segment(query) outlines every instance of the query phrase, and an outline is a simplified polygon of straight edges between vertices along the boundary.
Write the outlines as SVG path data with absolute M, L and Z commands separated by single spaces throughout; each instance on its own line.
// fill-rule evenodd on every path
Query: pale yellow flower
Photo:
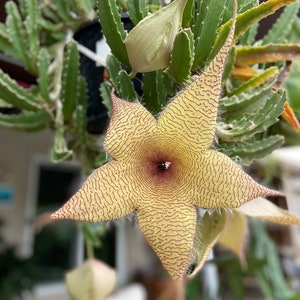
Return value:
M 221 81 L 224 63 L 233 38 L 233 26 L 230 34 L 221 50 L 203 73 L 171 102 L 157 119 L 139 103 L 130 103 L 112 95 L 113 108 L 109 127 L 105 138 L 104 147 L 113 159 L 95 171 L 87 180 L 79 191 L 59 210 L 53 214 L 53 218 L 62 219 L 67 218 L 79 221 L 101 222 L 120 218 L 135 211 L 141 230 L 171 276 L 175 279 L 181 279 L 194 259 L 194 241 L 197 224 L 197 207 L 213 209 L 218 208 L 237 208 L 249 201 L 261 196 L 281 194 L 257 183 L 227 156 L 211 148 L 215 131 L 219 97 L 221 89 Z

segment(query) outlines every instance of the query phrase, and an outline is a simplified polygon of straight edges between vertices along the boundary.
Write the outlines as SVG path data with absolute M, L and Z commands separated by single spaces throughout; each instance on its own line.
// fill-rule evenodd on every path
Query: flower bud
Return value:
M 93 259 L 89 259 L 77 268 L 71 271 L 66 274 L 66 282 L 69 293 L 73 300 L 92 299 L 103 300 L 107 299 L 108 295 L 112 292 L 115 286 L 116 282 L 116 271 L 104 263 L 100 261 Z
M 125 43 L 133 72 L 148 72 L 168 67 L 170 63 L 170 57 L 172 50 L 175 37 L 179 30 L 182 24 L 182 17 L 187 0 L 174 0 L 173 2 L 140 21 L 129 33 L 125 40 Z

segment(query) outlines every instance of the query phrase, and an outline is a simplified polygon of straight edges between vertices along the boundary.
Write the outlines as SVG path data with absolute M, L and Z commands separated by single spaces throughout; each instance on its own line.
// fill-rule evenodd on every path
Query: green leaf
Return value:
M 26 33 L 28 37 L 28 41 L 29 43 L 27 46 L 29 49 L 31 65 L 31 69 L 34 70 L 37 57 L 39 49 L 39 28 L 38 19 L 41 18 L 40 13 L 40 9 L 39 11 L 37 0 L 26 0 L 26 14 L 25 25 Z
M 119 81 L 119 92 L 122 99 L 125 99 L 131 101 L 137 100 L 137 95 L 135 91 L 133 83 L 130 77 L 125 70 L 121 70 L 118 75 Z
M 197 225 L 197 229 L 195 241 L 195 248 L 197 259 L 195 268 L 190 276 L 192 276 L 198 272 L 202 267 L 206 260 L 212 248 L 215 244 L 224 228 L 226 219 L 226 214 L 224 211 L 218 212 L 215 211 L 211 213 L 206 212 Z
M 277 67 L 274 66 L 267 69 L 262 72 L 257 76 L 253 78 L 242 84 L 227 95 L 227 96 L 238 95 L 254 89 L 265 83 L 270 81 L 270 80 L 274 81 L 274 78 L 276 78 L 279 72 Z
M 242 142 L 232 143 L 220 143 L 217 147 L 218 151 L 222 152 L 236 161 L 238 160 L 240 165 L 246 166 L 250 164 L 252 159 L 257 159 L 262 158 L 269 154 L 283 145 L 284 141 L 284 137 L 280 135 L 274 135 L 261 139 L 256 139 L 258 140 L 252 138 L 248 140 Z
M 64 56 L 62 76 L 62 81 L 61 98 L 63 105 L 63 114 L 66 121 L 70 121 L 72 117 L 73 112 L 76 107 L 77 102 L 78 98 L 78 86 L 80 73 L 79 72 L 79 55 L 77 47 L 76 42 L 72 41 L 66 46 L 66 51 Z
M 248 10 L 238 15 L 236 21 L 234 40 L 235 41 L 242 35 L 252 26 L 257 23 L 262 19 L 272 14 L 281 7 L 291 3 L 296 0 L 273 0 L 271 1 L 267 1 L 262 3 L 258 6 Z M 218 30 L 218 34 L 214 42 L 213 49 L 209 55 L 208 61 L 212 60 L 218 52 L 222 46 L 229 32 L 230 27 L 232 23 L 232 19 L 221 26 Z
M 16 56 L 27 66 L 25 67 L 30 67 L 30 60 L 27 54 L 28 45 L 28 41 L 26 33 L 24 26 L 23 21 L 20 15 L 17 7 L 15 3 L 11 1 L 8 1 L 5 6 L 7 14 L 6 22 L 7 30 L 11 44 L 13 45 Z
M 90 14 L 92 18 L 93 14 L 92 13 L 94 9 L 95 3 L 96 5 L 96 0 L 75 0 L 76 4 L 78 8 L 83 10 L 86 14 Z
M 278 121 L 278 118 L 283 111 L 283 107 L 286 100 L 286 93 L 282 90 L 278 90 L 266 100 L 263 106 L 254 111 L 240 115 L 240 119 L 236 118 L 230 123 L 226 123 L 222 122 L 218 123 L 217 128 L 217 134 L 223 141 L 228 142 L 232 142 L 243 141 L 260 132 L 262 132 Z
M 28 131 L 37 131 L 42 129 L 46 127 L 46 126 L 49 121 L 49 117 L 47 113 L 41 110 L 40 111 L 34 112 L 23 111 L 22 113 L 14 115 L 8 115 L 0 114 L 0 125 L 14 129 Z
M 73 121 L 72 128 L 74 128 L 79 140 L 83 143 L 85 143 L 86 134 L 87 126 L 87 109 L 88 93 L 86 80 L 81 76 L 79 76 L 78 87 L 78 92 L 77 96 L 78 100 L 75 108 L 73 114 Z
M 54 33 L 61 33 L 63 35 L 64 24 L 62 23 L 58 23 L 56 24 L 42 18 L 38 20 L 41 27 L 42 28 L 47 31 Z
M 184 28 L 189 27 L 191 21 L 193 17 L 194 1 L 195 0 L 188 0 L 185 7 L 183 14 L 182 21 L 182 27 Z
M 111 95 L 110 97 L 111 92 L 111 88 L 109 84 L 107 82 L 103 82 L 100 87 L 100 91 L 102 99 L 102 103 L 104 104 L 107 109 L 110 114 L 112 110 Z
M 13 52 L 15 52 L 13 47 L 11 43 L 9 38 L 9 34 L 7 32 L 7 28 L 4 23 L 0 23 L 0 51 L 5 53 L 7 55 L 14 58 L 18 58 L 18 56 Z
M 293 60 L 300 59 L 300 46 L 296 44 L 267 44 L 269 45 L 255 46 L 242 46 L 236 47 L 237 51 L 236 64 L 240 66 L 248 65 L 252 65 L 256 64 L 274 62 L 284 60 Z
M 234 119 L 240 117 L 238 116 L 243 114 L 256 109 L 260 106 L 263 105 L 271 94 L 271 89 L 275 82 L 277 77 L 275 77 L 259 87 L 251 90 L 246 93 L 230 96 L 231 97 L 226 96 L 220 99 L 220 104 L 219 102 L 220 109 L 223 113 L 222 117 L 226 119 Z
M 213 44 L 216 38 L 217 34 L 217 30 L 221 23 L 223 16 L 225 6 L 223 1 L 209 0 L 204 0 L 198 5 L 200 5 L 196 20 L 196 22 L 192 28 L 195 38 L 195 56 L 192 69 L 195 70 L 199 68 L 201 69 L 205 67 L 207 55 L 211 52 L 213 48 Z
M 128 11 L 131 22 L 132 20 L 133 25 L 136 25 L 140 21 L 147 16 L 148 12 L 145 0 L 127 0 Z
M 299 82 L 300 74 L 300 61 L 293 61 L 291 70 L 288 76 L 284 82 L 283 85 L 286 90 L 287 90 L 288 100 L 289 103 L 294 110 L 294 111 L 298 118 L 300 118 L 300 100 L 299 102 L 300 88 Z
M 258 30 L 259 26 L 259 23 L 255 23 L 240 37 L 239 41 L 239 45 L 251 45 L 255 43 Z
M 68 149 L 65 137 L 64 136 L 64 131 L 62 127 L 56 129 L 54 139 L 54 144 L 51 150 L 51 157 L 54 162 L 58 162 L 66 160 L 71 160 L 73 156 L 73 152 L 72 151 Z
M 52 0 L 53 4 L 53 7 L 55 7 L 55 12 L 62 20 L 68 24 L 69 23 L 73 23 L 78 17 L 74 11 L 73 11 L 76 6 L 76 5 L 75 1 L 71 0 L 66 1 L 56 0 Z
M 82 106 L 85 110 L 87 110 L 88 102 L 88 89 L 86 80 L 84 77 L 80 75 L 78 79 L 78 101 L 77 103 Z
M 113 54 L 117 57 L 119 61 L 123 63 L 129 67 L 130 65 L 125 45 L 123 42 L 126 37 L 126 33 L 122 24 L 120 14 L 117 7 L 116 0 L 98 0 L 98 14 L 100 19 L 100 23 L 102 28 L 102 31 L 111 50 Z
M 290 33 L 292 26 L 294 22 L 297 17 L 297 14 L 299 10 L 300 3 L 299 1 L 295 1 L 295 2 L 285 7 L 284 11 L 276 21 L 276 22 L 269 31 L 262 41 L 262 44 L 279 43 L 283 43 L 287 42 L 286 38 L 289 33 Z
M 274 12 L 283 6 L 287 5 L 295 1 L 296 0 L 273 0 L 271 1 L 267 1 L 262 3 L 258 6 L 251 9 L 237 16 L 236 25 L 235 36 L 235 40 L 239 37 L 248 29 L 254 24 L 258 22 L 262 19 L 269 15 L 273 14 Z
M 0 98 L 0 108 L 11 108 L 14 107 L 10 104 L 6 102 Z
M 194 54 L 194 43 L 193 34 L 190 28 L 185 28 L 177 34 L 174 43 L 171 58 L 171 62 L 168 71 L 176 80 L 180 84 L 182 84 L 189 78 L 193 62 Z
M 74 119 L 72 130 L 73 128 L 76 135 L 76 142 L 82 143 L 83 146 L 85 143 L 86 134 L 87 124 L 87 119 L 86 114 L 87 112 L 85 108 L 81 105 L 77 105 L 76 109 L 73 114 L 73 121 Z
M 1 90 L 0 98 L 11 105 L 20 109 L 31 110 L 35 110 L 40 109 L 40 104 L 35 101 L 35 97 L 34 96 L 31 92 L 19 86 L 17 82 L 16 81 L 12 79 L 0 69 L 0 92 Z
M 48 102 L 50 99 L 49 95 L 50 87 L 49 88 L 50 82 L 48 73 L 48 69 L 50 64 L 50 56 L 46 48 L 41 48 L 39 52 L 37 64 L 38 70 L 38 83 L 42 97 Z
M 113 85 L 116 90 L 119 91 L 119 84 L 118 75 L 121 69 L 121 64 L 118 60 L 114 55 L 110 54 L 111 55 L 108 55 L 106 60 L 107 66 L 106 66 L 109 76 L 109 78 Z
M 229 52 L 227 56 L 223 72 L 222 81 L 222 82 L 225 86 L 227 80 L 231 77 L 233 69 L 235 68 L 236 56 L 236 51 L 235 47 L 232 47 Z
M 143 87 L 144 97 L 143 102 L 148 110 L 154 114 L 160 112 L 162 109 L 166 104 L 166 92 L 163 77 L 163 73 L 162 69 L 157 71 L 149 72 L 144 74 Z

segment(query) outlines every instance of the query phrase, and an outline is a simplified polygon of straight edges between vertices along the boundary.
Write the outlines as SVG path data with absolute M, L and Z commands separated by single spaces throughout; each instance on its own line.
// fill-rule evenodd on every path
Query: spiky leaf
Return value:
M 70 23 L 74 22 L 75 19 L 76 21 L 77 16 L 75 12 L 74 11 L 75 6 L 76 8 L 76 4 L 74 0 L 63 1 L 59 0 L 52 0 L 54 9 L 55 9 L 55 14 L 57 14 L 61 19 L 63 21 L 66 23 Z
M 220 99 L 220 110 L 224 112 L 223 117 L 226 118 L 230 118 L 231 114 L 236 114 L 241 115 L 246 112 L 252 111 L 256 108 L 263 103 L 265 103 L 266 99 L 270 96 L 271 89 L 276 80 L 276 76 L 275 76 L 265 83 L 259 87 L 255 88 L 251 90 L 246 93 L 239 94 L 231 96 L 227 96 Z M 236 118 L 234 116 L 232 119 Z
M 264 63 L 274 62 L 284 60 L 291 60 L 300 59 L 300 46 L 296 44 L 269 44 L 267 45 L 257 46 L 253 46 L 249 47 L 247 46 L 237 47 L 237 51 L 236 64 L 240 66 L 257 64 Z
M 27 54 L 28 45 L 28 41 L 27 37 L 22 18 L 15 3 L 11 1 L 8 1 L 5 6 L 7 14 L 6 23 L 7 28 L 7 32 L 9 36 L 10 41 L 14 48 L 14 50 L 17 56 L 27 67 L 30 66 L 30 62 L 29 58 Z
M 241 165 L 245 166 L 249 165 L 252 159 L 256 159 L 265 157 L 268 154 L 282 146 L 284 142 L 284 137 L 280 135 L 276 135 L 272 136 L 269 136 L 265 138 L 256 140 L 252 138 L 248 140 L 242 141 L 244 142 L 218 144 L 218 150 L 235 160 L 238 160 Z
M 29 47 L 30 58 L 32 67 L 32 70 L 34 70 L 39 48 L 39 21 L 38 23 L 39 18 L 41 18 L 40 14 L 40 10 L 39 10 L 37 1 L 35 0 L 26 0 L 25 5 L 26 3 L 26 14 L 25 25 L 26 33 L 28 37 L 28 43 L 27 47 Z
M 80 141 L 84 144 L 85 143 L 87 124 L 87 94 L 88 96 L 87 88 L 87 84 L 85 80 L 82 76 L 79 76 L 78 81 L 78 94 L 77 99 L 76 108 L 73 113 L 72 127 L 74 129 L 79 141 Z
M 117 58 L 113 55 L 111 54 L 107 56 L 106 64 L 107 62 L 107 70 L 111 81 L 116 90 L 119 90 L 119 86 L 118 75 L 121 69 L 121 65 Z
M 4 52 L 7 55 L 11 57 L 18 58 L 16 54 L 13 52 L 15 52 L 13 46 L 10 41 L 9 35 L 7 31 L 7 27 L 2 23 L 0 23 L 0 51 Z
M 110 97 L 111 92 L 111 88 L 107 82 L 105 82 L 101 84 L 100 89 L 101 96 L 102 100 L 103 105 L 104 104 L 108 111 L 110 113 L 112 109 L 111 96 Z
M 39 77 L 38 78 L 38 83 L 42 97 L 47 101 L 50 101 L 49 93 L 50 89 L 50 82 L 48 73 L 48 69 L 50 64 L 50 56 L 46 48 L 41 48 L 39 52 L 37 64 Z
M 47 113 L 41 110 L 36 112 L 31 112 L 25 111 L 19 114 L 13 115 L 8 115 L 0 114 L 0 125 L 14 129 L 26 131 L 36 131 L 45 128 L 47 124 L 49 121 L 49 117 Z
M 190 75 L 191 69 L 193 63 L 194 53 L 194 43 L 193 34 L 189 27 L 179 32 L 176 37 L 174 42 L 173 49 L 171 57 L 171 63 L 168 72 L 175 78 L 178 83 L 182 84 L 187 80 Z
M 246 139 L 256 134 L 257 133 L 262 132 L 278 121 L 278 116 L 282 113 L 284 104 L 286 100 L 286 95 L 284 91 L 278 90 L 270 97 L 268 99 L 262 107 L 259 107 L 257 111 L 246 113 L 235 119 L 230 123 L 219 123 L 217 127 L 217 133 L 220 138 L 224 141 L 229 142 L 241 141 Z
M 132 20 L 133 25 L 135 25 L 144 18 L 146 17 L 148 12 L 145 0 L 127 0 L 128 11 L 130 18 L 131 22 Z
M 80 74 L 79 73 L 79 55 L 76 43 L 72 40 L 67 46 L 64 58 L 62 76 L 62 81 L 61 98 L 63 105 L 63 112 L 65 120 L 70 121 L 72 117 L 72 114 L 76 106 L 78 97 L 78 84 Z
M 185 7 L 182 18 L 182 27 L 184 28 L 189 27 L 191 21 L 193 17 L 194 1 L 195 0 L 188 0 Z
M 102 31 L 106 38 L 106 40 L 111 49 L 112 52 L 120 61 L 128 66 L 130 66 L 126 48 L 123 42 L 126 36 L 126 33 L 122 24 L 120 16 L 116 2 L 116 0 L 98 0 L 98 13 L 100 20 Z
M 273 0 L 264 2 L 257 6 L 242 13 L 237 16 L 235 34 L 234 40 L 236 40 L 255 24 L 256 24 L 262 19 L 272 14 L 277 10 L 282 7 L 295 1 L 296 0 Z M 213 49 L 209 55 L 208 60 L 211 60 L 216 54 L 224 43 L 229 31 L 232 21 L 233 20 L 229 20 L 218 29 L 218 34 L 216 37 L 213 47 Z
M 287 36 L 290 32 L 294 22 L 297 17 L 297 14 L 299 10 L 300 3 L 299 1 L 295 1 L 295 2 L 285 7 L 284 11 L 276 21 L 276 22 L 268 32 L 268 34 L 263 38 L 262 43 L 263 44 L 278 43 L 282 43 L 286 42 L 286 38 Z
M 51 151 L 51 157 L 53 161 L 58 162 L 72 159 L 73 155 L 73 153 L 72 151 L 68 149 L 65 137 L 64 136 L 64 131 L 62 127 L 56 129 L 55 134 L 54 141 L 54 145 Z
M 17 82 L 11 78 L 0 69 L 0 91 L 1 89 L 0 97 L 1 99 L 15 107 L 22 109 L 29 110 L 36 110 L 40 108 L 40 104 L 35 100 L 35 96 L 28 90 L 26 90 L 17 84 Z
M 138 99 L 137 95 L 135 91 L 133 83 L 127 72 L 123 70 L 121 70 L 118 75 L 119 81 L 119 91 L 122 98 L 128 100 L 133 101 Z
M 268 82 L 273 81 L 275 77 L 276 78 L 279 72 L 277 67 L 270 67 L 259 74 L 255 77 L 242 84 L 234 90 L 232 92 L 228 93 L 228 96 L 237 95 L 250 91 Z
M 166 104 L 166 97 L 165 88 L 163 80 L 163 73 L 162 69 L 157 71 L 150 72 L 144 74 L 143 87 L 144 97 L 143 101 L 146 107 L 153 113 L 157 113 L 161 111 L 162 109 Z
M 200 2 L 196 21 L 192 28 L 195 38 L 195 55 L 192 69 L 202 68 L 205 66 L 205 62 L 208 55 L 212 51 L 214 41 L 217 35 L 217 30 L 221 23 L 223 16 L 225 6 L 223 1 L 204 0 Z
M 82 10 L 88 15 L 91 15 L 89 16 L 93 17 L 93 10 L 96 3 L 96 1 L 94 0 L 83 0 L 85 1 L 79 0 L 75 0 L 76 2 L 77 7 Z

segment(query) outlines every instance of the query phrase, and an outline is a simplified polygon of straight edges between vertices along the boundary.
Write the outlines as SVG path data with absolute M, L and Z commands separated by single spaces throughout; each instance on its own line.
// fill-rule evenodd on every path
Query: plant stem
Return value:
M 90 241 L 86 239 L 86 243 L 87 257 L 89 259 L 91 259 L 95 257 L 94 252 L 93 246 L 91 242 Z

